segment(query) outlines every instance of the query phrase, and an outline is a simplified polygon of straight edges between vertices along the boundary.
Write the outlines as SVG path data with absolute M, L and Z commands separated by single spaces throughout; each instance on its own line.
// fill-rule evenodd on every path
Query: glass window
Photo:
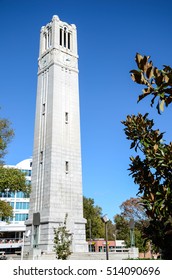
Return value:
M 19 198 L 23 198 L 24 197 L 24 193 L 20 191 L 18 193 L 17 191 L 16 197 Z
M 14 192 L 10 192 L 6 191 L 8 192 L 0 192 L 0 197 L 7 198 L 14 198 L 15 197 L 15 193 Z
M 11 205 L 14 210 L 14 202 L 10 202 L 10 207 Z
M 24 220 L 28 219 L 28 214 L 23 214 L 25 213 L 21 214 L 15 214 L 15 221 L 26 221 Z
M 102 252 L 102 246 L 99 246 L 99 252 Z
M 24 193 L 20 191 L 16 193 L 16 197 L 19 198 L 29 198 L 29 194 Z
M 29 209 L 29 203 L 27 202 L 17 202 L 16 205 L 16 209 Z
M 26 170 L 22 169 L 21 172 L 25 173 L 26 176 L 31 176 L 31 170 Z

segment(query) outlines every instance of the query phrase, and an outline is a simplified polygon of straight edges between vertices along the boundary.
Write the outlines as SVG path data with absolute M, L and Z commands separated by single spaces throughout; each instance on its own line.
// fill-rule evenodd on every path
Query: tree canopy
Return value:
M 22 191 L 26 193 L 30 193 L 30 185 L 26 183 L 25 173 L 24 173 L 18 169 L 14 168 L 9 168 L 4 166 L 4 157 L 7 152 L 7 148 L 9 143 L 12 139 L 14 135 L 14 131 L 11 127 L 10 122 L 6 119 L 0 119 L 0 192 L 2 193 L 9 192 Z M 3 220 L 8 220 L 9 217 L 12 217 L 13 213 L 12 207 L 10 206 L 8 202 L 0 200 L 0 219 Z
M 101 219 L 102 214 L 102 210 L 101 207 L 97 206 L 94 205 L 94 199 L 90 198 L 83 197 L 83 201 L 84 217 L 85 218 L 87 219 L 86 230 L 86 238 L 89 239 L 101 238 L 104 237 L 104 227 L 103 223 Z
M 145 213 L 144 207 L 142 206 L 141 199 L 139 198 L 135 198 L 131 197 L 133 198 L 128 199 L 125 201 L 120 205 L 121 213 L 116 215 L 115 215 L 114 219 L 116 227 L 116 238 L 125 241 L 127 247 L 131 247 L 130 232 L 130 226 L 129 224 L 131 219 L 134 219 L 135 223 L 134 230 L 135 242 L 135 246 L 138 247 L 140 252 L 146 252 L 148 249 L 148 244 L 145 239 L 143 235 L 143 227 L 148 224 L 147 223 L 147 219 L 148 219 Z
M 83 197 L 83 201 L 84 217 L 85 218 L 87 219 L 86 230 L 86 238 L 88 239 L 105 238 L 105 227 L 103 222 L 102 221 L 102 208 L 96 205 L 95 206 L 94 199 L 90 198 Z M 109 221 L 107 225 L 108 229 L 108 240 L 114 240 L 115 229 L 115 225 L 111 222 L 113 221 Z
M 7 191 L 9 192 L 22 191 L 26 193 L 29 193 L 30 191 L 30 185 L 26 184 L 26 182 L 25 173 L 20 171 L 20 170 L 15 168 L 11 168 L 0 166 L 0 192 L 4 192 Z
M 0 220 L 8 220 L 9 217 L 13 217 L 13 209 L 11 205 L 5 201 L 1 200 L 0 201 Z
M 14 135 L 14 132 L 9 121 L 6 119 L 0 118 L 0 164 L 4 163 L 3 162 L 3 159 L 5 155 L 7 152 L 7 147 L 9 143 L 12 139 Z
M 130 197 L 132 198 L 128 199 L 125 201 L 120 205 L 121 215 L 127 219 L 127 220 L 134 219 L 136 221 L 142 221 L 146 219 L 147 219 L 147 214 L 146 216 L 145 210 L 143 206 L 140 198 L 136 198 Z
M 144 115 L 140 114 L 136 115 L 128 115 L 125 121 L 122 121 L 127 139 L 131 141 L 130 149 L 134 148 L 137 155 L 134 157 L 130 157 L 131 162 L 129 168 L 130 174 L 133 178 L 135 183 L 139 186 L 138 194 L 142 200 L 142 204 L 149 219 L 149 224 L 145 229 L 145 235 L 158 247 L 162 250 L 164 259 L 172 259 L 172 245 L 171 241 L 172 235 L 172 164 L 172 143 L 166 144 L 163 138 L 164 133 L 154 128 L 154 121 L 148 118 L 148 112 Z M 158 98 L 158 103 L 156 107 L 159 113 L 164 110 L 164 105 L 168 106 L 172 101 L 172 68 L 166 65 L 161 71 L 156 67 L 154 67 L 152 61 L 150 61 L 150 56 L 142 56 L 137 53 L 135 58 L 138 70 L 130 70 L 133 81 L 144 86 L 142 93 L 138 98 L 138 102 L 149 95 L 153 96 L 151 102 L 151 106 L 153 106 L 155 99 Z

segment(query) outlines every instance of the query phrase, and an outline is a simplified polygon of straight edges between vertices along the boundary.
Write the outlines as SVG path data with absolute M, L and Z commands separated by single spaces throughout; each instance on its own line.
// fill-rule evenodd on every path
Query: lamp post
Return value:
M 105 215 L 101 218 L 105 225 L 105 233 L 106 247 L 106 260 L 109 260 L 108 247 L 108 233 L 107 224 L 109 220 L 107 216 L 108 215 Z
M 91 253 L 92 249 L 91 240 L 92 240 L 91 227 L 91 218 L 89 221 L 89 229 L 90 239 L 89 250 Z

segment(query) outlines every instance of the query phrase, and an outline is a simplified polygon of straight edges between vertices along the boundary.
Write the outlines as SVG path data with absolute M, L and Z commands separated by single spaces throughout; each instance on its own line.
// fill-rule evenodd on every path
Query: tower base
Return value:
M 42 253 L 50 253 L 54 252 L 54 229 L 59 227 L 62 223 L 60 222 L 46 222 L 40 223 L 38 231 L 38 242 L 35 246 L 34 241 L 34 228 L 32 224 L 28 221 L 26 224 L 26 231 L 30 230 L 31 234 L 30 234 L 29 238 L 25 238 L 25 242 L 24 251 L 25 254 L 34 254 L 32 249 L 37 249 Z M 81 219 L 79 220 L 74 222 L 72 228 L 70 228 L 70 232 L 72 236 L 72 241 L 71 252 L 74 253 L 88 252 L 88 244 L 85 240 L 85 219 Z

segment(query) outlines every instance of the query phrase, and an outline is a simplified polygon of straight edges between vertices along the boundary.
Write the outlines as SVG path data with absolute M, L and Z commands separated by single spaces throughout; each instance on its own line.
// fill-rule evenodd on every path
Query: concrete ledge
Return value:
M 69 257 L 68 259 L 71 260 L 106 260 L 106 252 L 95 253 L 97 252 L 88 253 L 84 252 L 86 253 L 72 253 Z M 130 248 L 128 252 L 109 252 L 109 260 L 121 260 L 133 258 L 138 258 L 138 248 Z M 57 260 L 56 257 L 55 253 L 43 253 L 45 254 L 35 256 L 35 259 L 42 260 Z

